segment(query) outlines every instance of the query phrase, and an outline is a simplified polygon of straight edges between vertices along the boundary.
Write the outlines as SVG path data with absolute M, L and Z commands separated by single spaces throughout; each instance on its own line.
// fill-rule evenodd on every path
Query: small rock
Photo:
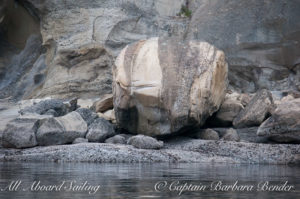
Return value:
M 198 132 L 194 135 L 194 138 L 206 140 L 219 140 L 219 134 L 215 131 L 211 129 L 204 129 Z
M 86 137 L 90 142 L 104 142 L 106 139 L 115 135 L 115 131 L 111 123 L 110 123 L 106 120 L 102 118 L 98 118 L 94 120 L 94 121 L 90 126 L 87 134 Z
M 33 147 L 37 145 L 36 137 L 36 133 L 38 126 L 38 119 L 20 118 L 18 118 L 8 123 L 3 133 L 2 141 L 3 147 L 10 148 L 26 148 Z
M 88 143 L 88 139 L 82 138 L 76 138 L 73 142 L 72 144 L 84 143 Z
M 127 143 L 128 144 L 140 149 L 161 149 L 163 146 L 163 142 L 151 137 L 142 135 L 137 135 L 130 138 Z
M 104 95 L 102 99 L 98 101 L 95 102 L 92 107 L 93 107 L 92 109 L 96 112 L 103 112 L 107 111 L 111 109 L 113 109 L 113 94 L 108 94 Z
M 114 136 L 105 140 L 105 143 L 118 144 L 125 144 L 127 143 L 125 137 L 124 137 L 120 135 L 115 135 L 117 136 Z
M 241 111 L 234 120 L 233 123 L 234 127 L 239 128 L 258 126 L 266 119 L 268 115 L 270 115 L 273 109 L 273 104 L 274 106 L 272 95 L 270 92 L 264 89 L 260 91 L 254 96 L 246 107 L 246 108 Z
M 236 141 L 236 142 L 240 141 L 240 138 L 236 130 L 232 128 L 231 128 L 227 130 L 225 134 L 222 138 L 222 140 L 229 141 Z
M 87 131 L 87 124 L 83 119 L 79 113 L 75 112 L 72 112 L 64 116 L 55 118 L 49 118 L 41 121 L 41 125 L 36 134 L 37 138 L 38 144 L 44 146 L 52 145 L 56 145 L 72 143 L 76 138 L 85 136 Z
M 85 108 L 80 108 L 76 110 L 86 122 L 88 126 L 93 123 L 93 122 L 98 116 L 98 115 L 89 109 Z
M 105 118 L 109 118 L 107 119 L 113 123 L 116 123 L 116 119 L 114 110 L 112 109 L 113 110 L 109 110 L 104 113 Z

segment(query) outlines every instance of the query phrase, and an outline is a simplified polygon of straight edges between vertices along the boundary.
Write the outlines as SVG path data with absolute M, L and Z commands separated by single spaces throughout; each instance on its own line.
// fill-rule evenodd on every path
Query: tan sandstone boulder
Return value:
M 226 62 L 224 53 L 208 43 L 196 41 L 188 41 L 184 42 L 175 38 L 153 38 L 140 41 L 124 48 L 119 55 L 115 63 L 113 71 L 114 83 L 113 81 L 114 103 L 115 115 L 119 126 L 131 132 L 153 136 L 170 134 L 178 131 L 190 126 L 199 126 L 203 125 L 207 118 L 219 109 L 220 105 L 224 99 L 226 92 L 228 67 Z

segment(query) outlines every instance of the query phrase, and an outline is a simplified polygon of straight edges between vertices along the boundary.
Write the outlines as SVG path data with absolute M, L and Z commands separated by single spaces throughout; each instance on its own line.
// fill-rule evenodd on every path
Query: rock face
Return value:
M 163 147 L 163 142 L 161 141 L 155 140 L 157 139 L 148 136 L 140 135 L 136 135 L 138 136 L 134 136 L 130 138 L 129 137 L 128 144 L 140 149 L 159 149 Z
M 297 99 L 296 99 L 284 102 L 278 105 L 277 109 L 274 112 L 271 117 L 264 122 L 259 128 L 257 134 L 260 136 L 268 138 L 274 141 L 285 143 L 288 142 L 295 142 L 299 143 L 300 141 L 300 98 L 299 98 Z
M 58 98 L 62 98 L 79 97 L 90 98 L 108 93 L 111 93 L 111 87 L 112 77 L 111 72 L 112 58 L 109 52 L 107 52 L 103 46 L 95 44 L 87 44 L 76 48 L 62 49 L 58 50 L 52 63 L 49 63 L 49 69 L 43 85 L 41 89 L 33 94 L 36 97 L 41 97 L 50 96 Z
M 115 131 L 112 125 L 106 120 L 102 118 L 98 118 L 94 120 L 94 121 L 90 126 L 87 134 L 86 137 L 90 142 L 104 142 L 106 139 L 115 135 Z
M 268 1 L 251 0 L 242 2 L 234 0 L 214 1 L 198 0 L 196 1 L 191 1 L 191 9 L 193 9 L 192 19 L 187 34 L 187 39 L 194 39 L 206 41 L 217 47 L 225 52 L 229 66 L 229 81 L 231 86 L 245 92 L 254 92 L 260 89 L 266 88 L 270 90 L 296 89 L 300 81 L 299 75 L 300 41 L 300 22 L 297 20 L 300 16 L 300 5 L 298 0 Z
M 2 143 L 4 147 L 10 148 L 26 148 L 33 147 L 37 145 L 36 135 L 35 135 L 39 124 L 39 120 L 35 119 L 30 119 L 26 118 L 20 119 L 22 118 L 18 118 L 14 120 L 7 124 L 6 128 L 4 131 L 2 139 Z
M 260 91 L 254 96 L 246 107 L 246 108 L 241 111 L 233 121 L 233 125 L 238 128 L 250 127 L 254 126 L 258 126 L 266 119 L 268 115 L 270 115 L 274 105 L 272 95 L 270 92 L 264 89 Z
M 10 96 L 28 98 L 50 96 L 64 98 L 75 96 L 80 97 L 97 97 L 111 92 L 111 67 L 114 57 L 127 45 L 140 40 L 154 37 L 177 36 L 189 40 L 207 41 L 225 52 L 229 63 L 229 78 L 231 87 L 244 92 L 254 92 L 263 88 L 273 90 L 300 89 L 299 40 L 299 4 L 297 0 L 267 1 L 252 0 L 242 3 L 231 0 L 216 2 L 205 0 L 190 1 L 184 0 L 149 0 L 145 1 L 129 0 L 109 0 L 78 1 L 66 0 L 62 3 L 58 0 L 41 1 L 37 0 L 9 1 L 1 1 L 0 28 L 0 77 L 7 76 L 0 81 L 1 98 Z M 188 5 L 192 13 L 191 20 L 187 17 L 179 17 L 182 5 Z M 13 49 L 11 39 L 2 39 L 11 35 L 15 40 L 20 39 L 23 46 L 19 49 Z M 10 17 L 5 17 L 3 5 L 9 3 Z M 18 71 L 13 78 L 9 73 Z M 42 35 L 32 39 L 30 35 Z M 6 29 L 10 30 L 8 34 L 4 33 Z
M 119 126 L 131 132 L 153 136 L 158 135 L 166 135 L 181 130 L 183 127 L 195 125 L 203 125 L 206 119 L 219 109 L 219 107 L 225 96 L 225 91 L 227 87 L 227 66 L 224 53 L 207 43 L 203 42 L 191 41 L 183 42 L 174 38 L 151 38 L 151 39 L 138 42 L 125 48 L 118 57 L 115 64 L 114 73 L 114 106 L 117 122 Z
M 10 71 L 22 71 L 23 79 L 9 77 L 9 84 L 1 91 L 0 96 L 7 97 L 11 95 L 28 98 L 33 98 L 49 96 L 56 98 L 68 98 L 72 97 L 89 98 L 98 97 L 112 92 L 111 83 L 112 79 L 111 68 L 114 59 L 123 47 L 130 43 L 154 36 L 184 35 L 187 25 L 188 19 L 176 17 L 186 0 L 152 0 L 148 1 L 116 0 L 104 1 L 100 0 L 75 2 L 71 0 L 61 2 L 56 0 L 44 1 L 35 0 L 13 1 L 6 1 L 1 3 L 0 26 L 0 44 L 0 76 L 5 75 L 11 76 Z M 36 33 L 42 35 L 42 43 L 39 39 L 38 46 L 29 46 L 31 50 L 26 49 L 17 63 L 13 64 L 15 68 L 5 66 L 11 62 L 11 52 L 7 47 L 3 48 L 4 58 L 9 57 L 8 61 L 2 64 L 2 25 L 5 21 L 12 22 L 8 36 L 15 35 L 23 30 L 27 37 L 14 37 L 27 40 L 31 34 Z M 3 18 L 2 6 L 8 2 L 14 8 L 22 8 L 27 15 L 23 14 L 20 9 L 16 9 L 11 12 L 14 20 Z M 37 29 L 30 32 L 32 24 L 25 20 L 31 15 L 38 19 L 36 23 Z M 18 88 L 10 91 L 11 87 Z M 23 82 L 17 86 L 17 82 Z
M 71 113 L 61 117 L 45 119 L 46 120 L 41 121 L 41 125 L 38 130 L 36 134 L 38 144 L 43 146 L 52 145 L 57 145 L 71 143 L 77 138 L 81 137 L 84 138 L 86 134 L 87 130 L 87 124 L 82 118 L 79 113 L 75 112 L 71 112 Z

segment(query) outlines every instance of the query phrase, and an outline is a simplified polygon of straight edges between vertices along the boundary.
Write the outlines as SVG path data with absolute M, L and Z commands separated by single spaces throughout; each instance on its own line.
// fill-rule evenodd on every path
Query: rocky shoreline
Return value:
M 118 1 L 79 1 L 67 0 L 62 3 L 57 0 L 42 1 L 34 0 L 4 1 L 0 5 L 0 133 L 1 140 L 0 161 L 136 162 L 170 162 L 288 164 L 299 164 L 300 138 L 300 72 L 299 5 L 296 1 L 282 1 L 274 2 L 251 0 L 245 4 L 232 0 L 216 2 L 180 0 Z
M 300 149 L 297 145 L 275 144 L 271 144 L 239 143 L 227 141 L 215 141 L 201 140 L 182 137 L 165 142 L 165 147 L 159 150 L 139 149 L 129 145 L 98 143 L 82 143 L 70 145 L 62 145 L 42 147 L 38 147 L 20 150 L 16 149 L 0 149 L 0 161 L 15 161 L 38 162 L 42 161 L 59 162 L 83 162 L 106 163 L 155 163 L 159 162 L 180 163 L 202 163 L 249 164 L 279 164 L 283 165 L 290 164 L 300 164 Z
M 110 112 L 115 113 L 111 108 L 111 98 L 106 97 L 87 106 L 80 100 L 74 99 L 70 100 L 44 99 L 27 100 L 14 103 L 1 101 L 2 107 L 0 111 L 1 122 L 5 128 L 0 129 L 3 148 L 0 148 L 0 161 L 25 161 L 36 162 L 40 161 L 61 162 L 86 162 L 109 163 L 154 163 L 159 162 L 182 163 L 214 163 L 237 164 L 287 164 L 300 165 L 300 146 L 296 143 L 285 143 L 285 132 L 281 137 L 277 135 L 279 143 L 258 134 L 260 127 L 246 127 L 234 129 L 234 127 L 205 128 L 201 129 L 195 128 L 180 135 L 174 135 L 157 139 L 149 136 L 131 134 L 117 127 L 115 118 Z M 95 110 L 101 110 L 105 113 L 96 113 Z M 293 140 L 298 140 L 297 133 Z M 254 117 L 247 112 L 248 117 Z M 288 103 L 293 102 L 293 97 Z M 219 116 L 219 119 L 225 118 Z

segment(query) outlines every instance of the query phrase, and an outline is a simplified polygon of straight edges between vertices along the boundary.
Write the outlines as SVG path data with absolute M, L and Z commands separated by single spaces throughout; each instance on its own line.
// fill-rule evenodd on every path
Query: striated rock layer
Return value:
M 225 96 L 227 85 L 227 66 L 224 53 L 213 46 L 205 42 L 191 41 L 183 42 L 175 38 L 152 38 L 150 39 L 141 41 L 127 47 L 121 52 L 116 61 L 114 71 L 114 107 L 118 124 L 122 128 L 126 129 L 131 132 L 153 136 L 170 134 L 178 131 L 187 126 L 203 125 L 206 119 L 218 110 Z

